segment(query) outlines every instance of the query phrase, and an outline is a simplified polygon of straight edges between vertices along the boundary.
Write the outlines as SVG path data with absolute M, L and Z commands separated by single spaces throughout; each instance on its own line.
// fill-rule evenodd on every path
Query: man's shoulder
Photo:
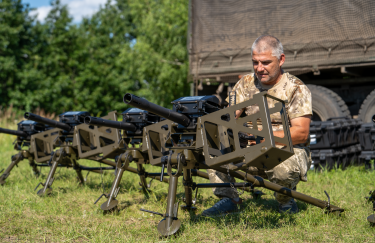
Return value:
M 287 80 L 292 83 L 299 86 L 305 86 L 305 84 L 302 80 L 295 76 L 289 73 L 286 73 L 286 74 L 288 78 Z
M 242 78 L 246 81 L 254 81 L 254 73 L 251 73 L 243 75 L 243 77 Z
M 288 79 L 287 79 L 292 86 L 294 86 L 299 93 L 303 93 L 303 95 L 310 95 L 311 97 L 311 93 L 309 89 L 305 83 L 301 80 L 295 76 L 288 73 L 286 73 Z
M 240 80 L 236 83 L 235 88 L 243 88 L 247 89 L 253 86 L 254 86 L 254 73 L 248 73 L 250 74 L 243 75 Z
M 245 83 L 250 84 L 253 84 L 255 79 L 254 78 L 254 73 L 248 73 L 250 74 L 242 75 L 244 76 L 240 79 Z
M 288 105 L 288 115 L 290 119 L 294 119 L 303 116 L 308 115 L 312 115 L 312 100 L 311 93 L 307 86 L 298 78 L 291 74 L 287 73 L 289 83 L 291 83 L 294 88 L 292 93 L 290 93 L 290 101 Z

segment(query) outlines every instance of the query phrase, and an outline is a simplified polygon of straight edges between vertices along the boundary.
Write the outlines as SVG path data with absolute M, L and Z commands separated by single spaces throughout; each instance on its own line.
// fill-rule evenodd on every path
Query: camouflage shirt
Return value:
M 265 91 L 270 95 L 286 101 L 286 108 L 289 120 L 307 115 L 312 115 L 312 99 L 310 90 L 307 87 L 300 79 L 288 73 L 284 73 L 277 84 L 270 86 L 262 84 L 256 77 L 254 73 L 243 76 L 236 84 L 233 90 L 236 91 L 236 102 L 237 104 L 253 98 L 253 95 Z M 281 118 L 279 113 L 271 114 L 271 120 L 274 131 L 282 130 Z M 246 115 L 251 115 L 256 113 L 259 111 L 259 107 L 255 106 L 250 106 L 245 109 Z M 276 100 L 268 98 L 268 105 L 271 109 L 277 101 Z M 309 147 L 309 140 L 304 144 L 295 145 L 294 147 Z M 229 97 L 225 100 L 229 103 Z

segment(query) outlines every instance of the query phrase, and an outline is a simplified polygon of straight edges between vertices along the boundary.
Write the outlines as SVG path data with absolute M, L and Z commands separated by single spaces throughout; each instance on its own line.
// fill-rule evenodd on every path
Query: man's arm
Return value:
M 307 140 L 309 136 L 310 124 L 312 115 L 306 115 L 304 116 L 298 117 L 291 120 L 291 124 L 290 131 L 292 142 L 293 145 L 298 144 L 305 143 Z M 284 132 L 282 131 L 274 131 L 273 134 L 278 137 L 284 137 Z M 238 119 L 244 110 L 244 109 L 240 110 L 236 110 L 236 119 Z M 281 144 L 279 145 L 283 145 L 285 144 Z
M 309 134 L 310 125 L 311 119 L 311 115 L 307 115 L 299 117 L 292 119 L 291 118 L 291 123 L 290 132 L 293 145 L 298 144 L 304 143 L 307 141 Z M 273 136 L 284 137 L 284 135 L 283 131 L 275 131 Z
M 236 110 L 236 115 L 235 119 L 238 119 L 241 115 L 245 109 L 244 107 L 242 110 Z

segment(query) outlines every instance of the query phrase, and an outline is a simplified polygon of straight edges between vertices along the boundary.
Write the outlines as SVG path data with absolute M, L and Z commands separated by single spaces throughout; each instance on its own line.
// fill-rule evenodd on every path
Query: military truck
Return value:
M 270 34 L 276 36 L 283 43 L 286 61 L 283 67 L 285 71 L 297 76 L 308 86 L 312 93 L 313 101 L 313 120 L 324 121 L 332 117 L 350 117 L 359 118 L 366 122 L 371 122 L 371 118 L 375 112 L 375 1 L 371 0 L 356 1 L 352 0 L 287 0 L 283 1 L 273 0 L 264 1 L 246 0 L 204 0 L 189 0 L 189 14 L 188 47 L 191 77 L 195 81 L 191 91 L 196 95 L 205 95 L 214 94 L 221 100 L 225 98 L 234 85 L 242 75 L 253 72 L 251 57 L 251 45 L 257 37 L 263 34 Z

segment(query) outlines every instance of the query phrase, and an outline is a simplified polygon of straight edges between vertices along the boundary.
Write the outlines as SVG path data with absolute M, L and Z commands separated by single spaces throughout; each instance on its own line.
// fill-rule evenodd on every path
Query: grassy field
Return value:
M 375 229 L 370 227 L 366 219 L 372 212 L 371 205 L 363 198 L 375 187 L 373 180 L 375 173 L 357 167 L 346 170 L 320 173 L 309 172 L 309 182 L 298 184 L 298 191 L 325 200 L 324 189 L 330 194 L 332 203 L 347 210 L 339 217 L 325 214 L 321 209 L 299 202 L 300 213 L 296 215 L 284 215 L 277 212 L 277 203 L 273 198 L 273 192 L 261 189 L 267 194 L 257 201 L 246 193 L 241 196 L 245 199 L 245 208 L 241 214 L 214 219 L 198 217 L 200 213 L 217 201 L 210 189 L 201 189 L 197 201 L 197 216 L 179 210 L 179 217 L 183 224 L 179 237 L 160 238 L 156 228 L 161 217 L 139 211 L 140 207 L 164 213 L 166 205 L 167 184 L 154 181 L 152 185 L 152 193 L 146 196 L 138 190 L 138 176 L 128 173 L 124 174 L 118 199 L 120 203 L 119 212 L 104 214 L 99 205 L 105 201 L 103 198 L 96 206 L 94 202 L 102 192 L 102 177 L 98 174 L 89 174 L 86 185 L 78 186 L 74 169 L 59 168 L 53 186 L 54 193 L 51 197 L 39 198 L 33 190 L 38 183 L 45 180 L 49 168 L 43 168 L 41 177 L 35 178 L 27 161 L 23 161 L 11 173 L 4 186 L 0 188 L 0 242 L 7 242 L 170 242 L 178 241 L 185 242 L 370 242 L 375 241 Z M 17 152 L 12 149 L 13 136 L 0 134 L 0 169 L 9 165 L 11 156 Z M 112 172 L 102 176 L 107 193 L 114 177 Z M 79 161 L 83 165 L 97 165 L 89 161 Z M 180 185 L 178 199 L 183 197 L 183 189 Z M 156 169 L 148 167 L 149 171 Z

